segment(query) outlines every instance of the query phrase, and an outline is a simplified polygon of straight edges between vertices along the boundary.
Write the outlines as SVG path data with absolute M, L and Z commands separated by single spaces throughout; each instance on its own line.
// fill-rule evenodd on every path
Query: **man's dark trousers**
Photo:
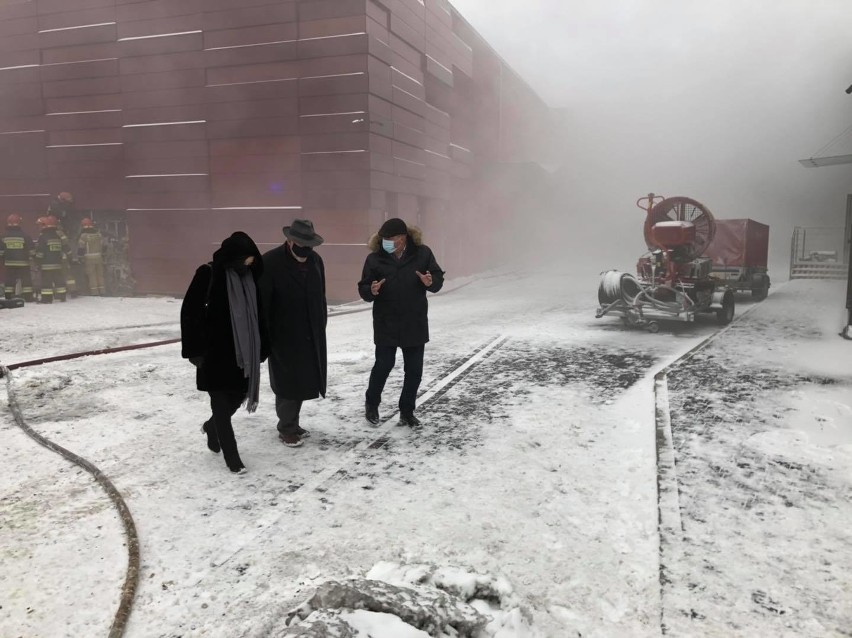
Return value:
M 300 423 L 300 411 L 303 401 L 301 400 L 287 399 L 276 395 L 275 403 L 276 413 L 279 419 L 277 426 L 277 430 L 282 434 L 299 434 L 301 430 Z
M 402 415 L 413 415 L 415 408 L 415 402 L 422 375 L 425 345 L 401 347 L 404 361 L 404 379 L 403 386 L 399 401 L 399 410 Z M 375 345 L 375 363 L 371 372 L 368 388 L 366 394 L 366 403 L 377 407 L 381 402 L 381 395 L 388 377 L 395 364 L 397 346 L 385 346 Z

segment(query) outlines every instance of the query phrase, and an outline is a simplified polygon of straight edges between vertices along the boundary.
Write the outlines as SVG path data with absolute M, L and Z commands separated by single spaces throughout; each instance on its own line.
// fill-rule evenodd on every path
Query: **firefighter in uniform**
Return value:
M 59 223 L 67 229 L 77 221 L 73 219 L 75 210 L 74 203 L 74 199 L 72 194 L 68 192 L 60 192 L 57 197 L 50 202 L 46 215 L 51 215 L 56 218 Z
M 70 249 L 71 243 L 68 237 L 75 235 L 79 217 L 76 212 L 73 194 L 69 192 L 60 192 L 49 204 L 46 216 L 51 216 L 57 220 L 56 228 L 61 240 L 65 243 L 66 247 L 62 267 L 68 294 L 73 297 L 78 296 L 76 251 L 71 253 Z
M 10 214 L 7 219 L 6 231 L 0 242 L 0 257 L 3 261 L 5 268 L 5 299 L 12 299 L 16 294 L 16 287 L 20 281 L 20 297 L 27 302 L 34 302 L 34 291 L 31 275 L 31 261 L 34 254 L 34 245 L 31 237 L 20 228 L 22 220 L 19 214 Z
M 37 242 L 35 258 L 40 267 L 41 281 L 41 298 L 40 303 L 52 303 L 55 298 L 60 301 L 66 301 L 67 289 L 63 271 L 63 259 L 67 257 L 67 244 L 64 244 L 57 231 L 58 220 L 50 215 L 39 219 L 37 223 L 42 229 Z
M 66 288 L 69 296 L 74 297 L 78 296 L 78 291 L 76 271 L 78 265 L 78 261 L 76 257 L 76 251 L 72 252 L 70 240 L 63 227 L 62 222 L 57 220 L 56 227 L 56 231 L 63 245 L 63 259 L 62 263 L 63 277 L 66 283 Z M 49 215 L 47 216 L 56 219 L 55 216 Z
M 89 290 L 91 295 L 105 295 L 104 266 L 103 254 L 105 250 L 103 237 L 90 218 L 84 218 L 81 222 L 81 231 L 78 243 L 77 255 L 82 259 Z

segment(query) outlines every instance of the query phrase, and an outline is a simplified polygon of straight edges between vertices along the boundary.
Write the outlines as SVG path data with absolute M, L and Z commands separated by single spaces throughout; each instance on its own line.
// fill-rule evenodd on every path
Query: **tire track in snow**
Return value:
M 302 500 L 313 494 L 326 492 L 330 484 L 340 480 L 347 476 L 346 469 L 370 450 L 379 449 L 393 439 L 401 438 L 410 432 L 410 428 L 398 427 L 395 418 L 399 410 L 395 410 L 385 417 L 376 430 L 376 436 L 363 439 L 342 455 L 336 463 L 316 475 L 312 479 L 292 491 L 283 490 L 272 499 L 285 498 L 290 506 L 283 511 L 270 511 L 270 515 L 259 519 L 253 535 L 222 560 L 211 564 L 217 569 L 230 561 L 250 543 L 283 517 Z M 473 351 L 466 359 L 442 378 L 436 380 L 417 400 L 422 407 L 438 400 L 477 365 L 486 359 L 509 340 L 506 335 L 498 335 Z M 201 583 L 208 576 L 204 575 L 196 585 Z
M 764 302 L 758 302 L 738 316 L 729 324 L 716 331 L 660 370 L 654 377 L 654 390 L 657 474 L 658 530 L 660 540 L 659 549 L 660 622 L 662 635 L 689 635 L 692 630 L 684 621 L 688 622 L 690 609 L 666 609 L 672 586 L 678 578 L 677 571 L 684 555 L 684 531 L 680 499 L 680 488 L 677 477 L 677 460 L 674 447 L 668 389 L 668 374 L 673 368 L 686 362 L 726 333 Z M 689 607 L 689 593 L 681 593 L 680 598 Z

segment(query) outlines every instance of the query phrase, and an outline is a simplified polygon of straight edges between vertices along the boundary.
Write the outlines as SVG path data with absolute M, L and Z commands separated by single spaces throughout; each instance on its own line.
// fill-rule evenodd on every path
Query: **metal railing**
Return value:
M 810 278 L 815 279 L 846 279 L 848 275 L 849 255 L 849 247 L 845 237 L 846 229 L 839 227 L 795 227 L 791 242 L 790 273 L 790 279 Z

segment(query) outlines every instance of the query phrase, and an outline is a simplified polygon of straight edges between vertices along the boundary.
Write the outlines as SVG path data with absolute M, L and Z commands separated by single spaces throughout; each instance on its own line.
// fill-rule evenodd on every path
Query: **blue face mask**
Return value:
M 393 241 L 389 239 L 382 239 L 382 248 L 388 253 L 393 253 L 395 249 L 395 245 Z

